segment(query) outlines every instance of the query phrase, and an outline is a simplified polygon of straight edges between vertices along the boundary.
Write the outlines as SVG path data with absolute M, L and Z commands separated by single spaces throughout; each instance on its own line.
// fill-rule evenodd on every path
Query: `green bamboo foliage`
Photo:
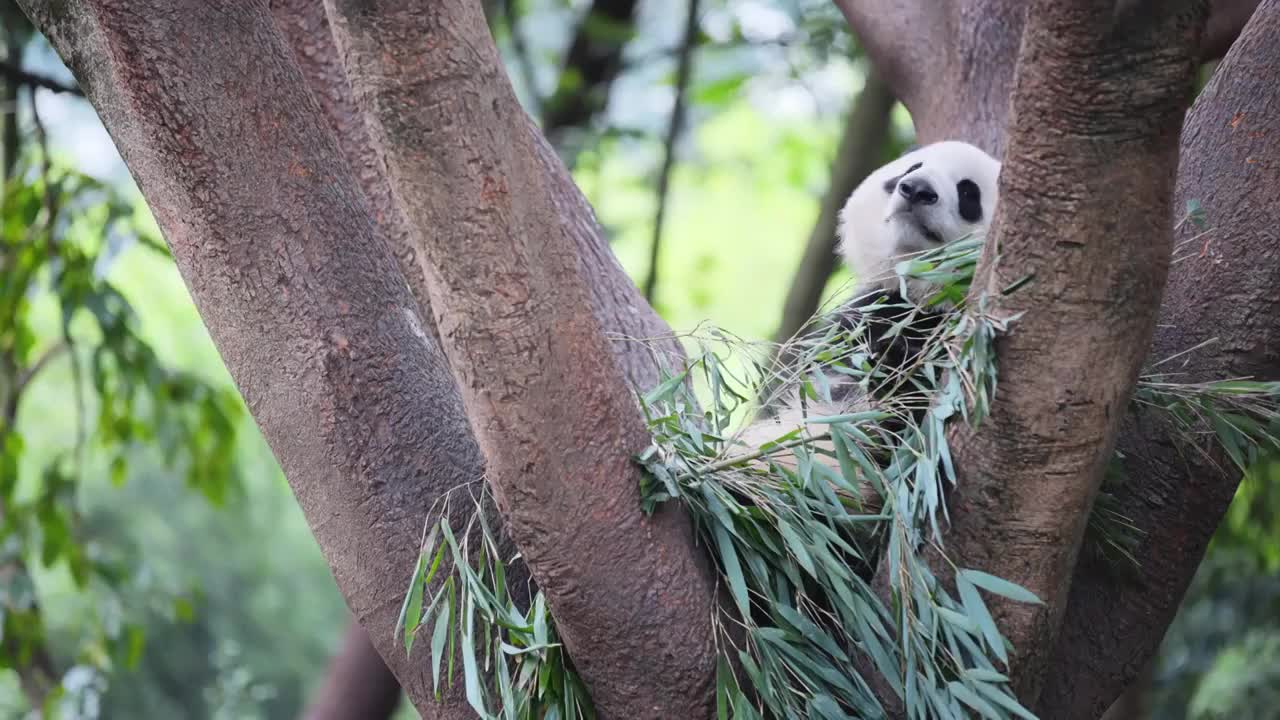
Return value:
M 1008 581 L 952 562 L 945 550 L 946 487 L 958 482 L 945 430 L 949 422 L 981 423 L 998 388 L 994 343 L 1017 317 L 995 317 L 983 297 L 973 307 L 965 302 L 982 243 L 972 236 L 898 265 L 900 277 L 929 279 L 939 289 L 900 324 L 899 332 L 928 307 L 946 316 L 909 368 L 884 368 L 875 362 L 867 346 L 867 326 L 846 328 L 817 317 L 811 332 L 790 341 L 785 353 L 767 352 L 713 329 L 697 339 L 701 350 L 638 399 L 654 441 L 635 458 L 647 471 L 642 485 L 643 511 L 676 501 L 693 517 L 731 600 L 717 619 L 720 640 L 717 688 L 717 718 L 884 718 L 881 700 L 892 694 L 911 718 L 1035 718 L 1014 696 L 1007 677 L 1010 648 L 986 604 L 993 594 L 1019 602 L 1040 603 L 1032 593 Z M 589 698 L 558 638 L 541 592 L 522 608 L 507 585 L 496 536 L 485 522 L 488 495 L 481 491 L 464 533 L 452 533 L 446 512 L 434 513 L 401 619 L 407 649 L 418 635 L 429 637 L 436 688 L 461 673 L 471 705 L 484 718 L 592 718 Z M 1244 472 L 1277 448 L 1280 384 L 1239 380 L 1180 385 L 1172 375 L 1151 374 L 1141 378 L 1132 407 L 1157 412 L 1190 450 L 1211 459 L 1223 456 Z M 764 403 L 797 396 L 804 403 L 829 399 L 831 377 L 893 389 L 875 408 L 836 416 L 806 418 L 806 426 L 752 448 L 735 439 L 733 415 L 764 394 Z M 1087 545 L 1120 565 L 1132 566 L 1141 535 L 1121 512 L 1113 494 L 1123 481 L 1123 458 L 1116 456 L 1090 521 Z M 878 593 L 867 580 L 880 565 L 888 590 Z M 790 357 L 787 369 L 759 358 Z M 446 565 L 452 567 L 444 581 L 431 584 Z

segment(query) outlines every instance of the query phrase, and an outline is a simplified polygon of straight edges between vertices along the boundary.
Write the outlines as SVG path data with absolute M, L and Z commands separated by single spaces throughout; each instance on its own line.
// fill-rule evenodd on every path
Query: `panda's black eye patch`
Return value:
M 896 188 L 901 178 L 921 168 L 923 163 L 916 163 L 910 167 L 903 173 L 888 180 L 882 186 L 884 190 L 887 194 L 892 194 Z
M 977 185 L 969 179 L 965 179 L 957 183 L 958 205 L 958 211 L 961 218 L 970 223 L 978 222 L 982 218 L 983 212 L 981 201 L 981 192 Z

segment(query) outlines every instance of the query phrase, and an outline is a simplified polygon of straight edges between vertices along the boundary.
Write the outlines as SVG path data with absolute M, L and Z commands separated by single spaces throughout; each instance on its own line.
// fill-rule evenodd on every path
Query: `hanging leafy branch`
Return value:
M 903 334 L 929 309 L 941 314 L 918 354 L 903 367 L 888 367 L 872 352 L 868 322 L 838 322 L 848 307 L 824 311 L 811 333 L 788 341 L 786 367 L 768 361 L 778 356 L 713 329 L 697 338 L 704 349 L 638 399 L 655 441 L 636 458 L 649 472 L 641 491 L 645 512 L 676 499 L 695 519 L 732 601 L 722 611 L 718 703 L 720 718 L 884 718 L 883 692 L 893 693 L 911 718 L 946 717 L 1033 718 L 1008 685 L 1009 644 L 992 617 L 983 593 L 1035 604 L 1040 600 L 1016 584 L 947 560 L 943 531 L 947 521 L 946 489 L 958 482 L 946 434 L 947 422 L 981 423 L 998 386 L 994 342 L 1017 318 L 991 317 L 982 300 L 973 308 L 965 304 L 982 241 L 974 236 L 899 264 L 900 279 L 928 279 L 938 290 L 919 305 L 858 301 L 863 310 L 895 307 L 904 315 L 886 334 Z M 426 618 L 435 617 L 433 638 L 442 638 L 462 608 L 462 658 L 491 653 L 499 708 L 493 711 L 476 662 L 463 662 L 469 697 L 482 717 L 539 717 L 554 705 L 557 716 L 589 717 L 585 696 L 575 690 L 573 706 L 541 684 L 513 683 L 509 657 L 521 657 L 520 677 L 575 677 L 564 652 L 549 652 L 555 626 L 540 603 L 529 616 L 504 595 L 491 534 L 480 520 L 486 551 L 479 569 L 468 566 L 443 517 L 433 526 L 401 622 L 408 642 Z M 1190 448 L 1209 454 L 1214 443 L 1243 469 L 1280 448 L 1280 384 L 1239 379 L 1187 385 L 1153 372 L 1140 380 L 1131 407 L 1155 411 Z M 832 380 L 850 383 L 880 399 L 837 416 L 808 416 L 805 424 L 752 447 L 738 441 L 734 418 L 766 386 L 765 406 L 793 396 L 802 404 L 832 401 Z M 1122 458 L 1117 456 L 1089 523 L 1087 548 L 1121 564 L 1134 562 L 1131 547 L 1142 540 L 1110 501 L 1109 489 L 1123 480 Z M 445 546 L 434 547 L 439 534 L 453 550 L 453 571 L 423 614 L 420 595 L 439 567 Z M 888 593 L 878 592 L 869 581 L 878 563 L 888 563 Z M 446 659 L 443 639 L 432 647 L 433 667 Z M 464 586 L 475 601 L 454 603 L 453 588 Z M 930 567 L 948 567 L 948 578 L 938 577 Z M 872 671 L 888 686 L 879 691 Z
M 3 213 L 0 217 L 0 625 L 0 668 L 16 669 L 29 704 L 51 716 L 58 702 L 79 704 L 82 717 L 95 717 L 96 701 L 76 696 L 75 687 L 95 697 L 102 692 L 107 672 L 117 664 L 131 665 L 141 655 L 143 631 L 114 619 L 116 593 L 134 580 L 132 569 L 117 562 L 109 548 L 98 547 L 78 508 L 77 492 L 81 482 L 101 460 L 116 485 L 128 480 L 131 460 L 147 446 L 159 446 L 168 468 L 183 473 L 189 485 L 217 503 L 239 485 L 235 462 L 236 429 L 244 407 L 234 391 L 165 364 L 139 332 L 137 313 L 107 275 L 111 262 L 127 245 L 138 244 L 167 256 L 164 245 L 140 219 L 135 204 L 111 186 L 42 155 L 39 163 L 18 164 L 3 190 Z M 61 449 L 35 478 L 19 476 L 27 450 L 23 435 L 40 428 L 40 418 L 23 419 L 20 408 L 31 387 L 61 362 L 71 366 L 68 405 L 75 409 L 75 444 Z M 94 594 L 104 617 L 93 619 L 70 668 L 51 651 L 33 573 L 36 567 L 65 567 L 78 589 Z M 59 320 L 56 338 L 43 338 L 34 321 L 38 310 L 45 302 L 56 306 Z M 187 600 L 175 597 L 175 614 L 184 615 Z

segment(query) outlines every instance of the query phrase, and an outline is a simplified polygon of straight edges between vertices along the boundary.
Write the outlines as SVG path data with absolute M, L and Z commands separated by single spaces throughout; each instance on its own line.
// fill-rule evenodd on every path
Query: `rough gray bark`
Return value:
M 591 276 L 582 272 L 579 250 L 557 207 L 563 191 L 550 182 L 543 151 L 504 74 L 478 8 L 464 2 L 442 2 L 426 8 L 412 1 L 325 0 L 358 101 L 364 109 L 397 198 L 414 228 L 428 273 L 427 287 L 442 340 L 487 467 L 486 475 L 524 557 L 548 599 L 558 630 L 605 717 L 697 717 L 709 713 L 714 670 L 714 580 L 707 558 L 695 548 L 691 522 L 679 508 L 667 508 L 646 519 L 639 511 L 639 470 L 629 457 L 648 442 L 648 434 L 602 331 L 605 326 L 590 309 Z
M 393 627 L 415 557 L 426 507 L 444 490 L 475 481 L 481 458 L 469 436 L 451 374 L 439 349 L 425 338 L 417 307 L 389 245 L 372 225 L 360 191 L 280 35 L 274 31 L 264 3 L 246 3 L 231 11 L 202 2 L 103 3 L 24 4 L 80 81 L 133 173 L 170 245 L 179 268 L 223 358 L 291 484 L 346 599 L 407 690 L 418 700 L 430 697 L 429 663 L 394 652 Z
M 1280 118 L 1276 113 L 1275 77 L 1280 76 L 1280 0 L 1265 0 L 1195 103 L 1182 137 L 1182 159 L 1173 208 L 1175 220 L 1184 214 L 1187 200 L 1198 199 L 1206 210 L 1207 229 L 1185 221 L 1174 236 L 1180 260 L 1173 265 L 1151 353 L 1154 362 L 1208 341 L 1212 344 L 1157 370 L 1180 373 L 1179 380 L 1192 381 L 1240 377 L 1280 380 L 1280 300 L 1274 290 L 1280 282 L 1280 205 L 1276 201 L 1280 163 Z M 1046 719 L 1096 716 L 1156 651 L 1242 478 L 1219 453 L 1211 464 L 1200 453 L 1172 441 L 1163 428 L 1141 418 L 1130 418 L 1121 441 L 1131 479 L 1118 494 L 1122 509 L 1146 533 L 1135 557 L 1143 571 L 1138 584 L 1120 583 L 1105 569 L 1082 564 L 1072 585 L 1069 615 L 1054 655 L 1041 709 Z

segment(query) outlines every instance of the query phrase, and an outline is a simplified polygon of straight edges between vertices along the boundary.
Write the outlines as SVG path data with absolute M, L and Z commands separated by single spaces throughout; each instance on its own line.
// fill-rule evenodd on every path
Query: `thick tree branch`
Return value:
M 1205 18 L 1204 3 L 1188 3 L 1140 18 L 1124 14 L 1115 19 L 1108 0 L 1037 0 L 1028 4 L 1023 50 L 1016 72 L 1007 152 L 1000 180 L 1000 199 L 971 300 L 985 294 L 990 311 L 1002 317 L 1025 313 L 997 346 L 1001 382 L 988 419 L 976 433 L 961 423 L 952 428 L 953 451 L 961 478 L 949 501 L 952 519 L 946 551 L 962 567 L 976 568 L 1022 585 L 1045 601 L 1042 606 L 990 598 L 995 617 L 1014 647 L 1012 670 L 1020 699 L 1034 704 L 1060 624 L 1085 523 L 1113 447 L 1115 432 L 1148 348 L 1170 258 L 1170 200 L 1177 163 L 1177 142 L 1194 73 L 1196 46 Z M 1020 281 L 1026 284 L 1010 295 L 1000 292 Z
M 59 5 L 57 13 L 42 3 L 23 3 L 81 83 L 131 169 L 160 226 L 217 347 L 286 474 L 349 605 L 425 715 L 431 704 L 429 662 L 394 651 L 394 624 L 414 561 L 426 509 L 446 490 L 478 481 L 481 462 L 445 359 L 424 330 L 426 325 L 386 239 L 375 230 L 360 190 L 281 36 L 275 32 L 264 3 L 246 3 L 224 8 L 195 0 L 133 3 L 95 0 Z
M 1245 201 L 1261 188 L 1254 175 L 1263 165 L 1265 128 L 1244 136 L 1231 125 L 1238 108 L 1271 102 L 1275 93 L 1266 83 L 1276 71 L 1263 68 L 1265 44 L 1253 42 L 1248 62 L 1240 55 L 1230 80 L 1218 78 L 1193 109 L 1183 140 L 1183 158 L 1174 215 L 1177 220 L 1186 199 L 1194 197 L 1226 204 L 1225 218 L 1242 217 L 1232 239 L 1213 239 L 1207 256 L 1173 266 L 1152 359 L 1189 347 L 1214 334 L 1225 340 L 1214 345 L 1226 360 L 1204 359 L 1205 378 L 1253 374 L 1274 378 L 1276 325 L 1265 321 L 1280 314 L 1265 310 L 1273 305 L 1271 246 L 1275 219 L 1256 214 L 1243 216 L 1248 207 L 1266 207 L 1264 200 Z M 1166 445 L 1159 454 L 1134 448 L 1156 446 L 1129 429 L 1121 445 L 1135 461 L 1123 500 L 1126 514 L 1150 534 L 1139 558 L 1144 568 L 1158 568 L 1153 579 L 1138 586 L 1116 586 L 1114 577 L 1086 564 L 1077 569 L 1062 636 L 1047 676 L 1051 684 L 1043 691 L 1042 709 L 1061 707 L 1064 717 L 1083 717 L 1103 707 L 1154 653 L 1236 485 L 1234 478 L 1223 487 L 1216 472 L 1202 473 L 1179 458 L 1157 462 L 1143 459 L 1144 453 L 1159 458 L 1172 451 Z M 909 103 L 922 142 L 965 137 L 993 152 L 1002 152 L 1011 73 L 1021 41 L 1021 2 L 1006 0 L 971 0 L 956 4 L 954 35 L 940 46 L 954 62 L 958 79 L 940 83 L 943 98 L 966 98 L 966 102 Z M 1257 1 L 1216 0 L 1201 45 L 1201 58 L 1212 58 L 1229 45 Z M 992 29 L 1005 35 L 996 41 L 976 45 L 971 38 Z M 916 66 L 922 74 L 937 68 L 936 62 Z M 876 2 L 850 0 L 869 12 Z M 1194 230 L 1188 223 L 1180 232 L 1184 243 Z M 1247 115 L 1257 123 L 1264 113 L 1256 109 Z M 1163 339 L 1171 332 L 1180 336 L 1180 343 Z M 1268 19 L 1268 32 L 1275 34 L 1274 19 Z M 1225 231 L 1215 228 L 1207 238 L 1215 238 Z M 1083 668 L 1085 680 L 1071 682 Z
M 998 156 L 1003 153 L 1013 75 L 1022 41 L 1022 30 L 1028 3 L 1023 0 L 960 0 L 944 3 L 927 0 L 835 0 L 876 65 L 884 69 L 891 88 L 912 114 L 921 144 L 942 140 L 966 140 Z M 1241 29 L 1258 0 L 1212 0 L 1209 24 L 1199 44 L 1203 61 L 1222 56 Z
M 950 34 L 946 21 L 944 4 L 928 0 L 834 0 L 853 30 L 862 46 L 895 95 L 910 109 L 915 106 L 917 96 L 937 80 L 936 72 L 941 59 L 938 49 L 944 47 Z
M 779 326 L 774 335 L 775 342 L 783 343 L 794 336 L 813 316 L 820 304 L 827 284 L 837 265 L 836 242 L 839 211 L 858 184 L 884 162 L 883 152 L 889 134 L 891 114 L 895 99 L 886 83 L 873 68 L 866 73 L 864 87 L 854 99 L 834 158 L 827 189 L 821 201 L 818 215 L 786 297 Z
M 698 717 L 709 713 L 714 665 L 713 580 L 707 560 L 696 547 L 688 518 L 676 507 L 646 519 L 639 511 L 639 471 L 629 459 L 649 438 L 595 313 L 572 230 L 558 211 L 556 182 L 506 79 L 478 8 L 456 0 L 424 6 L 411 1 L 325 0 L 351 81 L 387 165 L 395 195 L 415 228 L 428 272 L 427 286 L 442 339 L 487 466 L 486 473 L 514 537 L 547 598 L 565 643 L 605 717 Z
M 1280 380 L 1280 301 L 1274 290 L 1280 282 L 1280 207 L 1274 200 L 1280 166 L 1280 119 L 1274 111 L 1280 57 L 1273 44 L 1280 31 L 1280 0 L 1265 0 L 1196 102 L 1182 136 L 1182 158 L 1174 205 L 1175 218 L 1183 213 L 1187 200 L 1199 199 L 1208 214 L 1206 230 L 1184 221 L 1177 234 L 1179 262 L 1174 264 L 1153 345 L 1152 363 L 1212 340 L 1207 346 L 1156 370 L 1179 373 L 1180 382 L 1240 377 Z M 1219 454 L 1213 461 L 1170 438 L 1162 426 L 1140 418 L 1131 420 L 1120 444 L 1128 459 L 1128 481 L 1119 492 L 1122 510 L 1145 534 L 1135 556 L 1142 570 L 1140 583 L 1120 582 L 1103 568 L 1082 564 L 1074 580 L 1067 617 L 1040 707 L 1045 720 L 1094 716 L 1155 653 L 1240 482 L 1240 474 Z
M 276 20 L 295 51 L 300 66 L 332 126 L 349 165 L 355 169 L 371 206 L 373 219 L 391 242 L 420 305 L 422 319 L 427 320 L 433 337 L 439 338 L 425 290 L 425 277 L 408 223 L 394 200 L 381 158 L 375 151 L 340 61 L 321 0 L 275 0 L 272 4 Z M 557 208 L 581 254 L 583 272 L 593 280 L 591 306 L 606 329 L 620 337 L 612 347 L 630 382 L 644 387 L 657 382 L 657 364 L 645 345 L 620 338 L 633 336 L 656 337 L 670 332 L 652 310 L 636 297 L 633 285 L 609 251 L 589 206 L 543 139 L 532 130 L 546 174 L 555 182 Z M 445 697 L 446 705 L 469 717 L 459 685 Z M 518 587 L 524 583 L 519 578 L 527 572 L 518 561 L 508 568 L 508 574 Z M 680 346 L 673 341 L 657 342 L 656 347 L 678 358 Z M 346 672 L 367 675 L 386 666 L 362 669 L 348 663 L 342 666 Z M 404 654 L 397 645 L 390 646 L 394 666 L 402 664 Z M 334 671 L 327 681 L 338 686 L 350 681 Z
M 417 302 L 418 316 L 437 344 L 439 339 L 425 288 L 425 279 L 406 219 L 395 202 L 378 155 L 374 152 L 364 119 L 356 104 L 321 0 L 272 0 L 269 4 L 277 26 L 288 43 L 312 93 L 334 133 L 348 167 L 357 177 L 370 215 L 383 238 L 387 239 Z M 389 717 L 398 703 L 400 688 L 396 675 L 374 648 L 380 644 L 396 670 L 411 683 L 418 672 L 393 636 L 383 636 L 376 645 L 354 616 L 339 652 L 307 712 L 325 717 L 371 720 Z M 458 683 L 443 694 L 435 716 L 464 718 L 474 716 Z M 466 430 L 465 436 L 450 440 L 450 444 L 474 444 L 459 400 L 446 409 L 453 421 L 447 426 Z M 526 587 L 527 570 L 517 561 L 509 568 L 515 588 Z M 462 471 L 476 478 L 483 476 L 483 464 Z M 401 538 L 406 547 L 418 541 L 417 537 Z M 479 458 L 478 448 L 469 457 Z

